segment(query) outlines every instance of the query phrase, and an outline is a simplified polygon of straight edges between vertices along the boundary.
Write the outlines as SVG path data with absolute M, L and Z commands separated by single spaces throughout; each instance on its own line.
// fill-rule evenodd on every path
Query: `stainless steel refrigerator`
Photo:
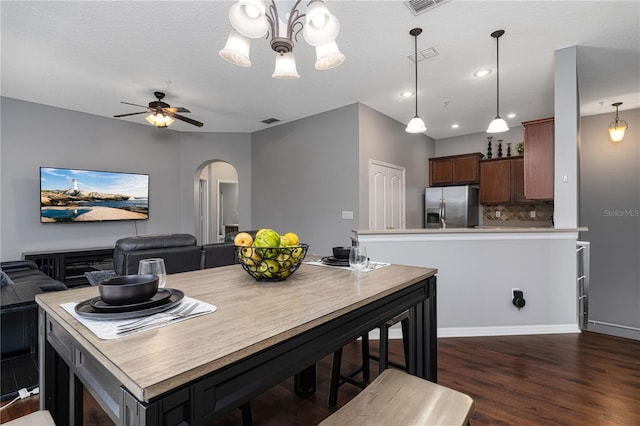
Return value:
M 460 228 L 473 227 L 478 225 L 479 205 L 478 188 L 473 186 L 451 186 L 447 187 L 430 187 L 425 189 L 425 214 L 424 223 L 425 228 Z

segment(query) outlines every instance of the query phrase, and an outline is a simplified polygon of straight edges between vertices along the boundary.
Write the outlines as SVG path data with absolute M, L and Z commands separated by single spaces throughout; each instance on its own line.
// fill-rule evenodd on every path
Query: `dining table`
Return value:
M 116 425 L 204 425 L 213 423 L 231 410 L 244 406 L 257 396 L 291 377 L 295 377 L 293 390 L 303 398 L 315 392 L 315 363 L 404 311 L 409 311 L 409 323 L 404 338 L 408 340 L 408 373 L 437 382 L 437 354 L 436 269 L 393 264 L 367 271 L 361 271 L 304 263 L 285 281 L 271 282 L 255 281 L 240 264 L 168 275 L 165 287 L 178 290 L 191 299 L 216 307 L 212 312 L 168 323 L 159 327 L 111 339 L 101 338 L 69 311 L 68 306 L 98 297 L 98 286 L 87 287 L 38 295 L 40 408 L 49 410 L 57 425 L 83 425 L 83 393 L 87 390 Z

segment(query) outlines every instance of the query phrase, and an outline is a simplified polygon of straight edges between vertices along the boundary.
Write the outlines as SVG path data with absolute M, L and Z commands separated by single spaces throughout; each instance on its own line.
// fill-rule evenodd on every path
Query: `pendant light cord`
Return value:
M 417 61 L 418 63 L 417 54 L 417 38 L 418 34 L 417 33 L 414 37 L 414 54 L 415 76 L 415 92 L 416 90 L 415 99 L 415 115 L 417 118 L 418 114 L 418 70 Z
M 500 86 L 499 79 L 500 74 L 499 69 L 499 37 L 500 36 L 496 37 L 496 55 L 497 67 L 496 65 L 497 71 L 497 107 L 496 118 L 500 117 L 499 116 L 499 98 L 500 98 L 499 94 L 499 90 Z
M 417 52 L 417 38 L 422 32 L 422 28 L 414 28 L 409 32 L 414 38 L 414 54 L 415 76 L 415 117 L 418 117 L 418 68 L 417 61 L 418 63 Z

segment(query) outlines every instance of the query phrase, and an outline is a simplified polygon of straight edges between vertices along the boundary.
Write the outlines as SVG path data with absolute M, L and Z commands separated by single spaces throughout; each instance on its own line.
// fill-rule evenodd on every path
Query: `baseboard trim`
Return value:
M 521 335 L 550 334 L 579 333 L 582 332 L 577 324 L 554 324 L 550 325 L 534 325 L 512 326 L 465 327 L 454 327 L 438 328 L 437 334 L 439 338 L 454 337 L 471 337 L 494 336 Z M 402 333 L 398 324 L 389 329 L 389 339 L 402 339 Z M 369 337 L 374 340 L 379 339 L 379 330 L 375 329 L 369 333 Z

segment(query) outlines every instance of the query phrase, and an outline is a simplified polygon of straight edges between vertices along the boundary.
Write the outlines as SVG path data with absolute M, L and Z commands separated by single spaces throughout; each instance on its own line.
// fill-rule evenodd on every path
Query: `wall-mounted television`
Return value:
M 90 170 L 44 167 L 40 167 L 40 191 L 41 201 L 40 222 L 45 223 L 74 222 L 90 222 L 132 220 L 145 220 L 149 218 L 149 175 L 145 174 Z

